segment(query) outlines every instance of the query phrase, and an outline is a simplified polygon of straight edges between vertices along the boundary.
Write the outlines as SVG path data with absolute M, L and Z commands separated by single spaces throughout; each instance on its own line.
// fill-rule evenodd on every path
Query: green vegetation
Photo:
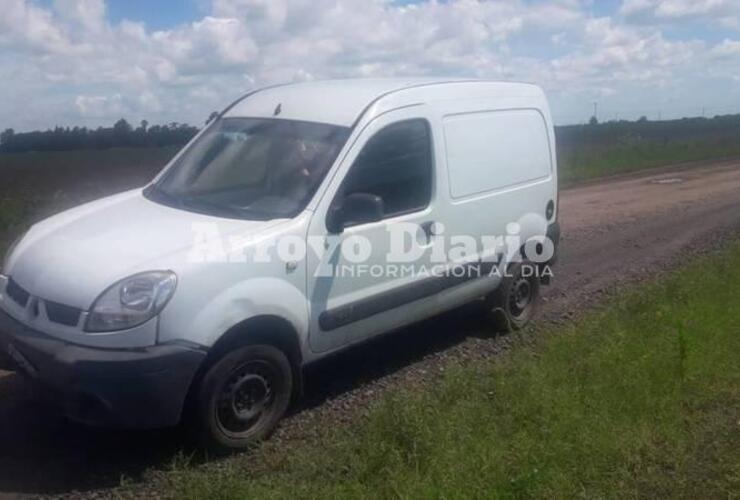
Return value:
M 612 175 L 643 170 L 650 168 L 686 162 L 728 158 L 740 156 L 740 140 L 726 140 L 722 141 L 706 140 L 660 144 L 651 143 L 600 149 L 596 148 L 585 148 L 569 152 L 564 152 L 559 159 L 562 184 L 568 185 L 587 180 Z
M 740 490 L 740 307 L 740 244 L 718 255 L 701 260 L 683 271 L 619 297 L 613 304 L 568 327 L 540 334 L 533 343 L 523 343 L 492 363 L 477 362 L 446 369 L 443 379 L 421 389 L 394 392 L 351 427 L 327 429 L 320 441 L 288 446 L 268 443 L 248 456 L 201 469 L 176 464 L 169 478 L 176 498 L 294 498 L 393 497 L 436 498 L 485 497 L 608 498 L 641 497 L 730 498 Z
M 0 198 L 0 254 L 4 254 L 5 249 L 10 243 L 10 239 L 22 231 L 20 227 L 22 221 L 27 220 L 30 215 L 29 205 L 18 199 L 8 198 Z
M 37 169 L 48 170 L 52 174 L 55 169 L 73 167 L 85 170 L 92 167 L 97 168 L 100 176 L 105 176 L 107 168 L 134 168 L 154 164 L 161 166 L 173 156 L 180 146 L 168 146 L 164 147 L 138 148 L 114 148 L 98 150 L 48 151 L 36 151 L 21 153 L 0 153 L 0 176 L 7 179 L 6 172 L 10 170 L 15 172 L 19 169 Z M 77 182 L 83 180 L 78 178 Z
M 140 125 L 135 128 L 124 119 L 120 119 L 111 128 L 99 127 L 93 130 L 85 127 L 57 127 L 43 131 L 37 131 L 17 133 L 12 129 L 7 129 L 0 133 L 0 152 L 59 151 L 98 149 L 105 149 L 119 147 L 158 147 L 178 145 L 184 144 L 197 133 L 198 128 L 186 124 L 174 123 L 150 126 L 146 120 L 141 121 Z M 214 112 L 208 121 L 216 116 Z
M 598 125 L 584 125 L 556 128 L 560 179 L 562 184 L 568 185 L 590 179 L 689 161 L 712 160 L 740 156 L 740 115 L 718 116 L 712 119 L 697 118 L 657 122 L 643 120 L 636 122 L 611 122 Z
M 0 252 L 4 251 L 5 245 L 28 225 L 34 221 L 54 213 L 90 200 L 146 184 L 180 148 L 170 146 L 158 148 L 117 148 L 102 150 L 30 152 L 26 153 L 0 153 Z

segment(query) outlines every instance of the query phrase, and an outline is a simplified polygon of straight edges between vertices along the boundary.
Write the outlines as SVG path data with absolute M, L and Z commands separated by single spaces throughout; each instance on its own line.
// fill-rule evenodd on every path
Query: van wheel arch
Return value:
M 302 354 L 298 334 L 291 324 L 282 317 L 270 315 L 263 315 L 250 318 L 235 325 L 225 332 L 209 350 L 207 355 L 192 382 L 187 397 L 185 412 L 190 413 L 199 385 L 210 368 L 224 356 L 239 348 L 251 345 L 269 345 L 282 351 L 290 362 L 293 378 L 293 398 L 295 399 L 303 394 L 303 381 Z
M 283 350 L 291 362 L 301 366 L 302 356 L 298 334 L 292 325 L 284 318 L 272 315 L 262 315 L 247 319 L 233 326 L 221 336 L 209 351 L 209 356 L 220 357 L 227 352 L 239 347 L 256 344 L 266 344 Z

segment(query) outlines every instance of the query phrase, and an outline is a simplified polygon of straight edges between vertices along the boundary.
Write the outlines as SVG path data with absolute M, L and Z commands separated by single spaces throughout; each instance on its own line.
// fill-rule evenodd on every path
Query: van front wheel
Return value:
M 499 285 L 486 299 L 486 308 L 488 313 L 492 318 L 495 328 L 500 331 L 514 331 L 522 329 L 531 321 L 535 314 L 539 303 L 539 292 L 540 282 L 536 272 L 534 272 L 534 264 L 525 261 L 510 264 L 506 274 Z
M 266 345 L 251 345 L 234 350 L 227 354 L 213 365 L 204 376 L 198 394 L 198 421 L 201 437 L 207 448 L 219 452 L 244 449 L 269 436 L 289 406 L 292 390 L 292 375 L 291 366 L 285 354 L 277 348 Z

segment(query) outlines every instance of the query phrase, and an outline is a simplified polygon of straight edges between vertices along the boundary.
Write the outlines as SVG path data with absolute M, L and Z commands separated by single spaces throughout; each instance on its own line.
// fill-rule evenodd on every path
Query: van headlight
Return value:
M 177 282 L 177 276 L 172 271 L 153 271 L 134 275 L 116 283 L 103 292 L 94 302 L 86 321 L 85 330 L 89 332 L 105 332 L 128 329 L 140 325 L 159 314 L 173 295 Z

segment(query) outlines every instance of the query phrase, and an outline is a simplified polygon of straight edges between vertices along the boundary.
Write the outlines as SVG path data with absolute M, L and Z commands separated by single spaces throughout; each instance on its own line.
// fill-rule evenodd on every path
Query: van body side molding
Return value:
M 330 331 L 384 312 L 436 294 L 448 289 L 462 284 L 471 280 L 489 276 L 494 268 L 498 266 L 503 258 L 499 254 L 496 261 L 468 263 L 460 266 L 453 272 L 438 276 L 434 276 L 382 293 L 322 312 L 319 317 L 319 326 L 324 331 Z

